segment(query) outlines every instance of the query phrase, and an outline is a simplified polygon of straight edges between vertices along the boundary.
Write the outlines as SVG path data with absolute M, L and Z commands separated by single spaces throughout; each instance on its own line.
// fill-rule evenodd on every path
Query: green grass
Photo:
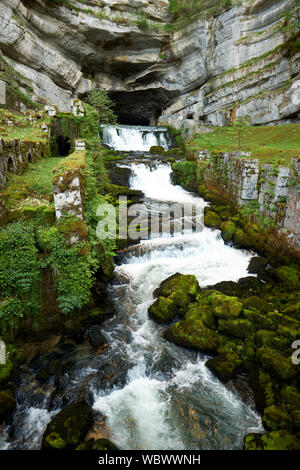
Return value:
M 246 152 L 251 152 L 251 157 L 259 159 L 260 163 L 274 163 L 274 161 L 282 165 L 289 165 L 292 158 L 296 157 L 300 158 L 300 124 L 287 124 L 289 125 L 271 126 L 250 126 L 241 134 L 241 151 Z M 233 133 L 232 128 L 228 127 L 215 127 L 211 133 L 205 134 L 197 134 L 191 138 L 187 145 L 187 149 L 190 151 L 201 149 L 207 149 L 218 152 L 233 151 L 238 151 L 238 135 L 237 131 Z
M 48 135 L 39 127 L 27 127 L 5 126 L 0 126 L 0 137 L 4 140 L 18 139 L 28 141 L 42 141 L 48 138 Z
M 19 175 L 9 174 L 6 187 L 4 192 L 7 196 L 7 207 L 11 209 L 22 207 L 24 204 L 33 206 L 38 205 L 41 203 L 45 204 L 52 202 L 52 185 L 53 169 L 58 166 L 61 160 L 60 158 L 53 157 L 49 158 L 43 158 L 28 166 L 28 169 L 23 174 Z

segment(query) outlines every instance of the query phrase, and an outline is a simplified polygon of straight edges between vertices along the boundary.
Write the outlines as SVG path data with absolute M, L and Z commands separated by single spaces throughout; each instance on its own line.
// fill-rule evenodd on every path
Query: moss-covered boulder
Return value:
M 212 294 L 210 299 L 213 313 L 217 319 L 226 319 L 235 318 L 239 316 L 242 310 L 242 304 L 237 297 L 232 297 L 221 294 Z
M 284 411 L 280 408 L 273 405 L 265 408 L 263 416 L 263 424 L 267 430 L 275 431 L 281 429 L 285 429 L 292 430 L 292 420 L 290 416 Z
M 224 221 L 226 222 L 222 222 L 220 226 L 221 234 L 224 241 L 226 242 L 232 239 L 233 236 L 236 228 L 234 222 L 230 221 Z
M 176 305 L 173 299 L 164 297 L 160 297 L 149 307 L 148 312 L 149 317 L 159 323 L 167 323 L 171 321 L 176 315 Z
M 298 270 L 294 267 L 288 266 L 281 266 L 276 268 L 273 272 L 275 276 L 278 281 L 283 283 L 287 286 L 293 288 L 299 287 L 299 274 Z
M 95 440 L 94 439 L 90 439 L 78 445 L 75 450 L 95 450 L 99 451 L 106 450 L 119 450 L 118 447 L 109 440 L 104 438 L 100 438 Z
M 236 229 L 234 233 L 233 240 L 234 244 L 239 247 L 241 248 L 245 248 L 249 247 L 249 239 L 246 233 L 241 229 Z
M 215 357 L 211 358 L 206 361 L 206 365 L 211 372 L 213 372 L 221 381 L 225 382 L 236 376 L 237 374 L 241 372 L 243 368 L 243 364 L 241 359 L 238 355 L 233 352 L 230 353 L 222 354 Z
M 245 450 L 300 450 L 300 441 L 299 436 L 291 434 L 285 430 L 275 431 L 269 432 L 265 434 L 258 434 L 254 433 L 248 434 L 245 438 L 244 442 L 244 446 Z
M 196 189 L 197 185 L 196 176 L 196 162 L 194 161 L 181 160 L 174 163 L 172 163 L 172 168 L 173 172 L 172 176 L 172 180 L 175 184 L 179 184 L 188 190 L 192 190 Z
M 200 318 L 197 320 L 188 318 L 176 323 L 167 329 L 164 333 L 164 338 L 178 345 L 193 348 L 203 352 L 210 353 L 215 353 L 219 344 L 219 340 L 218 335 L 213 332 L 205 326 Z
M 151 146 L 150 151 L 151 154 L 158 155 L 165 155 L 165 151 L 164 147 L 160 146 Z
M 294 427 L 300 430 L 300 394 L 296 387 L 291 385 L 284 385 L 281 390 L 280 399 L 281 397 L 281 404 L 288 412 L 292 418 Z
M 248 268 L 248 272 L 251 274 L 257 274 L 265 270 L 268 264 L 268 260 L 264 257 L 258 256 L 254 256 L 256 257 L 252 257 L 249 263 Z
M 264 300 L 264 299 L 257 296 L 251 296 L 242 301 L 242 305 L 243 303 L 243 308 L 249 310 L 249 309 L 253 309 L 262 314 L 267 313 L 267 312 L 272 310 L 272 305 L 268 304 L 268 302 Z
M 266 372 L 262 369 L 255 366 L 251 371 L 249 379 L 249 383 L 254 393 L 255 400 L 256 406 L 259 412 L 263 413 L 264 409 L 269 406 L 273 405 L 277 403 L 277 398 L 279 391 L 279 387 L 276 381 Z
M 210 210 L 205 210 L 204 215 L 204 225 L 208 227 L 215 228 L 221 227 L 220 226 L 222 221 L 218 214 L 217 213 Z
M 61 449 L 66 450 L 75 449 L 83 439 L 87 432 L 92 422 L 92 410 L 88 404 L 83 400 L 71 403 L 54 417 L 48 425 L 44 434 L 43 439 L 42 448 L 56 450 Z
M 273 349 L 264 346 L 257 350 L 257 359 L 261 365 L 263 369 L 276 379 L 285 381 L 290 380 L 296 377 L 298 371 L 297 366 L 293 365 L 290 357 L 285 357 Z
M 5 391 L 0 391 L 0 425 L 3 421 L 7 420 L 14 411 L 16 407 L 16 402 L 10 390 L 3 390 Z
M 6 386 L 7 383 L 12 379 L 13 375 L 16 370 L 17 366 L 21 364 L 25 360 L 25 356 L 23 352 L 12 344 L 6 344 L 6 364 L 0 364 L 0 387 Z
M 191 298 L 195 298 L 197 294 L 201 292 L 197 278 L 193 275 L 185 275 L 178 273 L 176 273 L 163 281 L 157 289 L 155 290 L 153 295 L 156 297 L 161 296 L 167 297 L 174 293 L 174 292 L 183 294 L 187 294 L 191 296 Z
M 234 337 L 244 339 L 248 337 L 249 335 L 253 333 L 254 329 L 254 327 L 250 321 L 246 319 L 234 319 L 224 320 L 220 319 L 218 322 L 218 329 L 219 331 Z

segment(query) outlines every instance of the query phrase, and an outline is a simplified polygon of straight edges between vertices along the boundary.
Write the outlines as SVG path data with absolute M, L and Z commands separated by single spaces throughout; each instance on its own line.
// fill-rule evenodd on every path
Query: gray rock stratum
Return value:
M 281 47 L 287 39 L 279 28 L 282 21 L 282 13 L 292 4 L 292 0 L 245 0 L 214 18 L 199 19 L 177 32 L 168 35 L 162 25 L 171 21 L 167 0 L 92 0 L 68 2 L 68 7 L 54 5 L 52 0 L 2 0 L 0 6 L 0 47 L 5 57 L 19 73 L 31 81 L 33 90 L 33 99 L 55 104 L 63 111 L 69 110 L 73 98 L 83 97 L 87 91 L 97 88 L 108 90 L 116 102 L 120 121 L 126 123 L 155 123 L 158 117 L 160 123 L 180 127 L 184 121 L 186 126 L 194 128 L 199 125 L 225 125 L 235 116 L 250 116 L 253 124 L 282 123 L 299 119 L 300 107 L 300 53 L 288 54 L 286 48 Z M 148 29 L 141 27 L 141 15 L 147 18 Z

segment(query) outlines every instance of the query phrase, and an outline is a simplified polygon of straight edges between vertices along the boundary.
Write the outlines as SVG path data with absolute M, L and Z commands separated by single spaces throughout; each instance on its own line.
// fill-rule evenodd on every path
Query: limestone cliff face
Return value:
M 32 82 L 34 99 L 51 102 L 66 112 L 70 107 L 72 98 L 84 96 L 87 91 L 96 88 L 108 89 L 116 101 L 119 115 L 124 122 L 133 122 L 145 119 L 152 123 L 161 113 L 160 122 L 180 127 L 184 119 L 188 128 L 200 125 L 224 125 L 234 116 L 250 115 L 253 124 L 281 122 L 296 118 L 300 111 L 300 53 L 288 57 L 280 47 L 286 39 L 278 29 L 281 14 L 291 4 L 291 0 L 243 0 L 242 4 L 224 12 L 215 18 L 198 20 L 179 32 L 167 34 L 161 26 L 171 20 L 168 11 L 168 0 L 87 0 L 83 3 L 72 0 L 73 8 L 51 7 L 51 0 L 2 0 L 0 7 L 0 48 L 7 59 L 11 60 L 14 68 Z M 150 29 L 142 28 L 140 22 L 141 15 L 147 16 Z

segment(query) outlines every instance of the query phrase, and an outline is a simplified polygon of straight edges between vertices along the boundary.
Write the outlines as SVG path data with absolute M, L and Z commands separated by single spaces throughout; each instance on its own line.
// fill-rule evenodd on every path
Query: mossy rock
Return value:
M 204 215 L 204 225 L 207 227 L 216 228 L 220 227 L 222 221 L 221 220 L 221 219 L 217 213 L 210 210 L 205 210 Z
M 164 147 L 160 146 L 151 146 L 150 151 L 151 154 L 158 155 L 165 155 L 165 151 Z
M 220 319 L 218 322 L 218 330 L 231 336 L 238 338 L 244 339 L 246 338 L 254 332 L 254 327 L 249 320 L 245 319 L 234 319 L 224 320 Z
M 300 318 L 300 301 L 293 301 L 289 303 L 282 309 L 282 313 L 296 318 Z
M 175 317 L 177 312 L 176 307 L 174 300 L 164 297 L 160 297 L 149 307 L 148 312 L 149 317 L 159 323 L 168 323 Z
M 204 326 L 210 329 L 214 330 L 216 327 L 216 322 L 210 306 L 198 304 L 199 303 L 193 303 L 188 310 L 185 315 L 184 319 L 187 321 L 194 322 L 200 320 L 202 321 Z
M 281 400 L 281 404 L 289 413 L 293 420 L 293 426 L 300 430 L 300 394 L 296 387 L 291 385 L 284 385 L 281 390 L 280 396 Z
M 250 274 L 257 274 L 261 272 L 266 268 L 268 264 L 268 260 L 264 257 L 258 256 L 254 256 L 256 257 L 252 257 L 250 261 L 247 269 Z
M 243 308 L 248 310 L 250 309 L 254 309 L 258 312 L 263 314 L 268 312 L 272 310 L 272 305 L 268 304 L 265 300 L 257 296 L 251 296 L 243 300 Z
M 291 380 L 296 377 L 298 371 L 297 366 L 293 365 L 290 357 L 285 357 L 273 349 L 264 346 L 257 350 L 257 359 L 260 363 L 264 370 L 266 370 L 270 375 L 279 380 Z
M 269 432 L 265 434 L 258 434 L 254 433 L 248 434 L 245 438 L 244 442 L 244 446 L 245 450 L 300 450 L 300 443 L 299 436 L 294 435 L 285 430 L 275 431 Z
M 258 411 L 262 413 L 266 407 L 271 406 L 277 404 L 278 390 L 279 386 L 275 380 L 266 372 L 262 369 L 258 367 L 254 367 L 251 371 L 249 379 L 249 383 L 254 393 L 255 401 Z
M 211 372 L 215 374 L 221 381 L 226 382 L 234 377 L 243 370 L 243 364 L 241 358 L 237 354 L 233 353 L 222 354 L 217 356 L 213 358 L 208 359 L 205 364 Z
M 249 237 L 243 230 L 238 228 L 238 229 L 235 230 L 233 237 L 233 241 L 235 245 L 241 248 L 248 248 L 249 246 Z
M 278 281 L 283 283 L 287 286 L 293 288 L 299 287 L 299 273 L 296 268 L 289 266 L 282 266 L 275 268 L 273 272 L 275 276 Z
M 154 297 L 162 296 L 167 297 L 174 293 L 174 292 L 178 293 L 178 292 L 187 294 L 194 298 L 201 292 L 197 278 L 193 275 L 185 275 L 178 273 L 176 273 L 163 281 L 157 289 L 153 293 Z
M 233 297 L 227 296 L 223 294 L 212 294 L 211 299 L 212 311 L 216 318 L 225 319 L 235 318 L 239 316 L 242 310 L 242 304 L 237 297 Z
M 272 343 L 273 337 L 277 334 L 273 331 L 263 330 L 263 329 L 257 331 L 254 336 L 256 346 L 259 348 L 263 346 L 272 346 Z
M 273 405 L 265 408 L 263 418 L 263 423 L 266 429 L 271 431 L 275 431 L 281 429 L 292 430 L 292 420 L 290 416 L 280 408 Z
M 167 329 L 164 333 L 164 338 L 178 345 L 193 348 L 206 353 L 213 353 L 217 352 L 217 348 L 220 340 L 216 334 L 206 327 L 204 326 L 203 322 L 199 319 L 198 321 L 188 320 L 183 320 L 173 325 Z
M 44 434 L 42 446 L 43 449 L 61 449 L 66 450 L 75 449 L 83 439 L 87 432 L 92 422 L 92 410 L 88 404 L 83 400 L 77 402 L 73 402 L 57 414 L 48 425 Z
M 236 228 L 234 222 L 230 221 L 225 221 L 227 222 L 222 222 L 220 226 L 221 234 L 224 241 L 226 242 L 232 239 L 233 236 Z
M 12 344 L 6 344 L 6 364 L 0 364 L 0 386 L 2 387 L 6 385 L 11 379 L 17 366 L 21 364 L 25 360 L 25 356 L 23 352 Z
M 78 445 L 75 450 L 95 450 L 99 451 L 106 450 L 119 450 L 117 446 L 110 441 L 110 440 L 102 438 L 101 438 L 94 440 L 95 439 L 90 439 Z
M 5 391 L 0 391 L 0 425 L 3 421 L 7 420 L 14 411 L 16 407 L 16 402 L 10 390 L 3 390 Z

